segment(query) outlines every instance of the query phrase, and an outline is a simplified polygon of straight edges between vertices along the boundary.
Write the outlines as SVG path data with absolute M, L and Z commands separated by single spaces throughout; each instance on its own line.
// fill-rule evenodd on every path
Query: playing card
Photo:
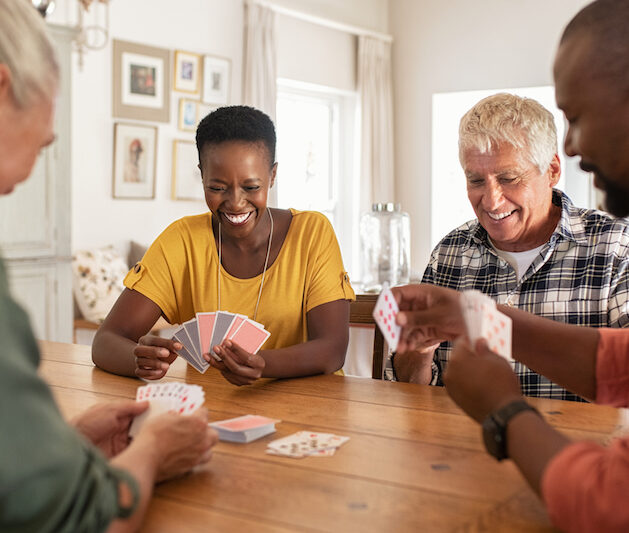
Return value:
M 343 437 L 332 434 L 306 431 L 301 431 L 283 438 L 274 440 L 267 445 L 267 453 L 274 455 L 279 455 L 297 458 L 309 456 L 328 456 L 332 455 L 336 449 L 349 440 L 349 437 Z
M 221 360 L 213 351 L 214 346 L 221 344 L 234 319 L 236 314 L 223 311 L 218 311 L 216 314 L 216 318 L 210 343 L 209 354 L 219 361 Z
M 197 319 L 195 318 L 190 320 L 183 323 L 182 325 L 191 341 L 192 345 L 192 349 L 188 350 L 196 356 L 198 361 L 202 361 L 203 359 L 201 354 L 200 343 L 199 339 Z
M 199 341 L 200 347 L 200 354 L 209 353 L 211 337 L 216 316 L 216 312 L 201 312 L 196 314 Z
M 468 336 L 473 346 L 478 338 L 485 338 L 490 349 L 508 360 L 512 360 L 511 351 L 512 320 L 507 316 L 497 310 L 495 301 L 478 291 L 464 291 L 461 296 L 461 304 L 463 316 Z
M 225 339 L 230 339 L 238 328 L 241 325 L 243 321 L 247 319 L 246 315 L 244 315 L 236 314 L 229 329 L 228 330 L 225 335 Z
M 209 368 L 209 364 L 204 359 L 201 363 L 194 354 L 189 350 L 193 350 L 193 343 L 189 338 L 185 330 L 182 327 L 174 333 L 172 339 L 182 344 L 183 346 L 181 350 L 177 351 L 178 355 L 185 359 L 191 366 L 201 373 L 203 373 Z
M 400 336 L 401 328 L 396 322 L 396 318 L 399 308 L 393 295 L 387 284 L 385 283 L 374 308 L 372 313 L 375 321 L 380 329 L 387 343 L 392 351 L 396 351 Z
M 230 338 L 244 350 L 253 354 L 257 353 L 258 351 L 271 334 L 263 328 L 262 329 L 252 321 L 246 318 L 235 331 Z

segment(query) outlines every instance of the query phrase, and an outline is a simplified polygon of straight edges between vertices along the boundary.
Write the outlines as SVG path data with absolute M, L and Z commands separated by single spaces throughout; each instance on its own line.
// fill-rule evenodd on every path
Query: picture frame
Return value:
M 112 188 L 112 197 L 120 199 L 151 199 L 155 197 L 155 180 L 157 145 L 157 127 L 137 124 L 119 122 L 114 124 L 114 154 Z
M 200 170 L 198 166 L 198 156 L 196 145 L 193 141 L 183 140 L 173 140 L 172 179 L 171 196 L 173 200 L 202 201 L 205 199 L 204 192 Z
M 170 50 L 118 40 L 113 40 L 113 116 L 121 118 L 161 122 L 170 122 Z
M 179 104 L 178 128 L 183 131 L 195 132 L 199 120 L 198 116 L 199 114 L 198 109 L 199 105 L 198 101 L 186 98 L 181 98 Z
M 201 55 L 195 53 L 177 50 L 175 52 L 173 75 L 174 73 L 173 86 L 174 90 L 184 92 L 195 94 L 199 94 L 201 75 Z
M 231 61 L 226 58 L 205 55 L 203 67 L 203 90 L 202 101 L 207 104 L 224 105 L 228 103 L 229 99 L 231 80 Z

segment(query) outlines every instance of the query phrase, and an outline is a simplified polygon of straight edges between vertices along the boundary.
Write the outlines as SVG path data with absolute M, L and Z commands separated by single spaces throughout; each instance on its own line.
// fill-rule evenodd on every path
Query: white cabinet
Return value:
M 67 27 L 49 26 L 56 47 L 61 70 L 61 81 L 57 101 L 55 126 L 57 138 L 53 144 L 42 152 L 29 179 L 18 186 L 12 194 L 0 198 L 0 252 L 5 260 L 10 288 L 15 299 L 23 305 L 29 313 L 37 338 L 62 342 L 72 342 L 71 218 L 71 63 L 72 40 L 76 31 Z

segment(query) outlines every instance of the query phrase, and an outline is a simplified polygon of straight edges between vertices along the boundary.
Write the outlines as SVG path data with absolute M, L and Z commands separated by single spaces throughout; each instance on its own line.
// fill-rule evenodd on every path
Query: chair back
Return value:
M 356 300 L 350 303 L 350 317 L 349 322 L 350 326 L 373 326 L 374 330 L 373 356 L 372 363 L 372 379 L 382 379 L 383 373 L 384 358 L 388 349 L 383 336 L 376 324 L 372 314 L 374 308 L 379 294 L 356 294 Z

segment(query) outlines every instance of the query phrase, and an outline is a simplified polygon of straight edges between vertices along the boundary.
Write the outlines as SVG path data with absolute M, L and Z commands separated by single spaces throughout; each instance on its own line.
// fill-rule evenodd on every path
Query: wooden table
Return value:
M 497 463 L 484 452 L 478 427 L 455 406 L 442 388 L 330 375 L 288 380 L 264 380 L 249 387 L 233 387 L 212 369 L 202 376 L 179 360 L 164 379 L 202 385 L 212 421 L 250 413 L 282 419 L 276 433 L 249 444 L 218 443 L 211 463 L 190 476 L 158 485 L 142 530 L 147 532 L 212 531 L 379 531 L 552 531 L 545 509 L 510 462 Z M 111 375 L 93 367 L 88 346 L 42 342 L 41 375 L 49 382 L 65 416 L 71 417 L 97 401 L 134 397 L 139 380 Z M 618 427 L 618 411 L 613 408 L 551 400 L 532 399 L 533 403 L 553 425 L 572 437 L 605 442 Z M 294 459 L 265 455 L 266 442 L 305 429 L 334 433 L 352 438 L 331 457 Z

